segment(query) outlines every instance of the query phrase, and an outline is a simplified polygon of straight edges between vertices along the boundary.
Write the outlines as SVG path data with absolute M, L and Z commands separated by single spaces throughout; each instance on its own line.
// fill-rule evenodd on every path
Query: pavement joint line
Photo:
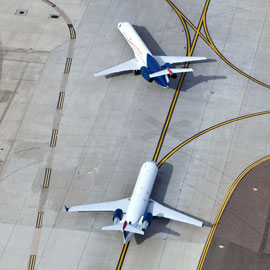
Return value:
M 51 146 L 52 148 L 56 146 L 58 131 L 58 129 L 53 129 L 52 132 L 51 140 L 50 144 L 50 148 Z
M 50 168 L 46 168 L 44 177 L 43 188 L 48 188 L 49 186 L 51 175 L 51 173 L 52 169 Z
M 28 270 L 34 270 L 35 266 L 36 259 L 36 255 L 30 255 L 29 266 L 28 265 Z
M 65 92 L 59 92 L 59 96 L 57 105 L 57 109 L 60 110 L 63 108 L 64 99 L 65 95 Z
M 242 116 L 237 117 L 223 122 L 219 123 L 204 130 L 194 135 L 178 145 L 166 155 L 158 162 L 158 166 L 159 168 L 174 154 L 184 146 L 190 142 L 206 133 L 207 133 L 213 130 L 228 124 L 238 121 L 253 117 L 260 116 L 268 114 L 270 114 L 270 110 L 268 111 L 266 111 L 254 113 Z
M 202 270 L 203 265 L 209 248 L 215 232 L 218 225 L 221 217 L 233 193 L 239 184 L 246 174 L 248 174 L 253 168 L 267 160 L 270 160 L 270 156 L 267 156 L 255 162 L 246 168 L 237 178 L 232 185 L 227 193 L 225 198 L 216 217 L 211 230 L 210 232 L 200 259 L 198 265 L 197 270 Z
M 40 229 L 42 226 L 42 224 L 44 212 L 38 212 L 38 214 L 36 224 L 36 228 Z

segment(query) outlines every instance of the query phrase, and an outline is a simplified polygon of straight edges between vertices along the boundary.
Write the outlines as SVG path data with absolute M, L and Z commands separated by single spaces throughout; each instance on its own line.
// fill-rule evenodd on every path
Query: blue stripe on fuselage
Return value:
M 150 73 L 154 73 L 162 70 L 160 66 L 153 56 L 149 54 L 148 53 L 146 58 L 147 62 L 147 66 L 150 72 Z M 168 84 L 165 78 L 165 75 L 160 76 L 152 78 L 157 82 L 157 83 L 163 87 L 167 87 L 168 85 Z

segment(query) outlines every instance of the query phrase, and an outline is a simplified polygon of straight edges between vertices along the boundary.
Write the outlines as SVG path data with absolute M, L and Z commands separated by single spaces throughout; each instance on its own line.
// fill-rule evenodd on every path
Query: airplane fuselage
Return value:
M 142 165 L 132 194 L 130 200 L 126 213 L 125 221 L 130 224 L 134 226 L 142 225 L 142 220 L 147 210 L 151 194 L 156 178 L 158 172 L 158 168 L 155 162 L 151 161 L 147 161 Z M 124 232 L 124 242 L 127 243 L 135 233 L 128 232 Z
M 139 223 L 147 208 L 155 180 L 158 172 L 158 168 L 155 162 L 151 161 L 147 161 L 142 165 L 132 194 L 130 200 L 126 214 L 126 220 L 129 224 L 130 221 L 133 226 Z
M 141 66 L 145 68 L 141 68 L 141 73 L 146 80 L 151 81 L 151 79 L 147 77 L 148 73 L 152 73 L 157 72 L 162 70 L 161 66 L 158 63 L 152 54 L 143 41 L 137 33 L 131 24 L 127 22 L 123 22 L 125 23 L 119 23 L 118 26 L 119 31 L 120 31 L 132 49 L 134 53 L 135 57 L 138 62 L 139 66 Z M 168 83 L 169 81 L 168 77 L 166 78 L 167 75 L 164 75 L 153 78 L 156 82 L 157 83 L 163 87 L 168 87 Z

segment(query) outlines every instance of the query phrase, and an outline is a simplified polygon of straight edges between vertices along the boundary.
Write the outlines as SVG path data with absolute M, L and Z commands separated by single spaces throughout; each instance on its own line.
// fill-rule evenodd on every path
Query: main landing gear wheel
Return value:
M 140 75 L 140 70 L 134 70 L 134 74 L 135 76 Z

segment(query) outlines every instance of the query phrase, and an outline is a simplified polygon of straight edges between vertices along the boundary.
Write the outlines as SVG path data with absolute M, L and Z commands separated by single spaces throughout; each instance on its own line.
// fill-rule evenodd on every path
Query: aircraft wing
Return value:
M 94 76 L 108 75 L 114 73 L 125 71 L 136 70 L 140 70 L 140 68 L 141 68 L 136 59 L 136 58 L 130 60 L 115 66 L 100 72 L 94 74 Z
M 148 210 L 153 213 L 151 214 L 154 216 L 161 217 L 177 221 L 194 225 L 199 227 L 203 227 L 203 222 L 197 219 L 191 217 L 187 215 L 176 211 L 166 207 L 160 204 L 153 200 L 150 200 L 148 207 Z
M 158 76 L 170 74 L 171 75 L 177 73 L 189 72 L 193 72 L 193 69 L 191 68 L 177 68 L 179 69 L 174 68 L 168 69 L 169 68 L 153 73 L 149 74 L 150 79 L 151 78 L 158 77 Z
M 115 201 L 98 203 L 85 205 L 81 205 L 68 207 L 65 206 L 67 212 L 105 212 L 114 211 L 118 208 L 123 209 L 121 210 L 125 213 L 127 209 L 129 202 L 129 198 L 125 198 L 125 199 Z
M 174 64 L 177 63 L 182 63 L 186 62 L 197 61 L 205 60 L 208 58 L 204 57 L 200 57 L 186 56 L 154 56 L 155 60 L 156 59 L 160 66 L 162 66 L 166 63 Z

